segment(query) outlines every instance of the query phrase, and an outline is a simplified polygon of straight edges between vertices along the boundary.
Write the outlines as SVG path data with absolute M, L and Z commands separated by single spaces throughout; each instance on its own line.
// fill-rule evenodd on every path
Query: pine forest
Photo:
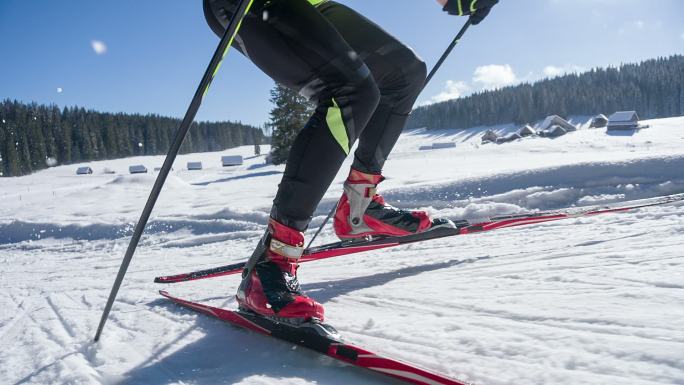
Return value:
M 103 113 L 76 107 L 63 108 L 6 100 L 0 103 L 0 173 L 4 176 L 16 176 L 25 175 L 51 166 L 140 155 L 158 155 L 166 153 L 180 123 L 179 119 L 150 115 L 114 113 Z M 235 122 L 200 122 L 193 124 L 181 148 L 181 153 L 217 151 L 242 145 L 260 144 L 265 142 L 261 129 Z
M 542 80 L 532 84 L 526 83 L 496 90 L 480 92 L 466 97 L 421 107 L 415 109 L 408 124 L 409 128 L 427 127 L 428 129 L 461 128 L 508 123 L 523 124 L 533 122 L 553 114 L 565 117 L 580 115 L 611 114 L 616 111 L 631 110 L 637 111 L 641 119 L 661 118 L 684 115 L 684 56 L 676 55 L 671 57 L 648 60 L 637 64 L 630 64 L 593 70 L 579 74 L 570 74 L 555 78 Z

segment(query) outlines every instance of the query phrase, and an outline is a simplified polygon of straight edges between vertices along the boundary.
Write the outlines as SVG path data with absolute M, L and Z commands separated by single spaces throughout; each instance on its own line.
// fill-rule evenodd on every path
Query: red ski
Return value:
M 297 327 L 265 318 L 255 314 L 218 308 L 174 297 L 165 291 L 159 293 L 177 304 L 261 334 L 274 337 L 307 348 L 351 365 L 367 369 L 377 373 L 399 379 L 407 383 L 421 385 L 466 385 L 470 383 L 455 380 L 433 372 L 393 359 L 382 356 L 353 345 L 343 342 L 335 329 L 328 325 L 312 323 L 302 325 Z
M 388 237 L 365 240 L 343 241 L 310 248 L 305 250 L 300 262 L 306 262 L 390 247 L 445 237 L 491 231 L 504 228 L 542 223 L 566 219 L 627 211 L 646 207 L 655 206 L 684 201 L 684 193 L 666 196 L 625 202 L 611 205 L 575 208 L 561 210 L 531 213 L 527 214 L 503 216 L 483 219 L 455 221 L 456 228 L 439 228 L 429 231 L 412 235 L 395 237 Z M 244 266 L 244 262 L 228 265 L 176 275 L 156 277 L 154 281 L 158 283 L 176 283 L 236 274 L 241 272 Z

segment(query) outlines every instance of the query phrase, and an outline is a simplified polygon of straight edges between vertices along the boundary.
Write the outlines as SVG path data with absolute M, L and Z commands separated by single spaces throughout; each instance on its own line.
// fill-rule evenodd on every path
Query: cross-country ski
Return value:
M 380 385 L 684 385 L 684 299 L 684 67 L 681 0 L 662 0 L 648 7 L 637 1 L 461 0 L 213 0 L 149 2 L 4 2 L 0 9 L 0 33 L 3 37 L 0 83 L 0 348 L 0 384 L 167 385 Z
M 430 372 L 416 366 L 379 355 L 343 341 L 342 336 L 333 328 L 324 324 L 304 324 L 296 327 L 283 322 L 276 322 L 253 313 L 234 311 L 209 306 L 175 297 L 164 291 L 160 291 L 161 295 L 180 305 L 254 332 L 277 338 L 312 350 L 348 364 L 394 378 L 410 384 L 425 385 L 467 385 L 467 383 L 448 378 L 437 373 Z
M 298 261 L 301 263 L 375 250 L 447 237 L 491 231 L 498 229 L 550 222 L 560 220 L 629 211 L 647 207 L 656 206 L 684 201 L 684 194 L 672 195 L 600 207 L 579 208 L 527 214 L 522 214 L 472 220 L 454 221 L 455 227 L 436 229 L 414 235 L 382 237 L 377 239 L 363 239 L 355 241 L 343 241 L 305 249 L 302 258 Z M 239 263 L 168 276 L 155 277 L 154 282 L 159 283 L 173 283 L 184 282 L 236 274 L 242 272 L 245 263 Z

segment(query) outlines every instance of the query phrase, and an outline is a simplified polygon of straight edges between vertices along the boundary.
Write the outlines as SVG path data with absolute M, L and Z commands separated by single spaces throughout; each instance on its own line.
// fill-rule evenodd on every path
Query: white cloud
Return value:
M 488 65 L 477 67 L 474 73 L 473 82 L 479 85 L 484 89 L 492 89 L 499 88 L 517 83 L 518 79 L 511 66 L 507 64 L 503 65 L 499 65 L 491 64 L 493 65 Z
M 684 40 L 684 34 L 683 32 L 680 36 L 680 38 Z
M 521 81 L 515 74 L 511 66 L 507 64 L 505 65 L 488 65 L 477 67 L 474 72 L 472 82 L 448 80 L 443 91 L 438 94 L 431 97 L 429 101 L 422 102 L 418 105 L 428 105 L 462 97 L 477 89 L 493 89 L 515 84 Z
M 459 81 L 447 80 L 444 91 L 436 95 L 431 98 L 431 102 L 442 102 L 448 100 L 457 98 L 461 96 L 470 90 L 470 86 L 463 81 Z
M 566 65 L 561 67 L 550 65 L 543 68 L 543 73 L 544 77 L 551 78 L 559 76 L 570 73 L 580 73 L 586 71 L 586 69 L 580 66 L 572 65 Z
M 102 55 L 106 53 L 107 51 L 107 47 L 105 43 L 101 41 L 97 40 L 92 40 L 91 42 L 91 46 L 94 51 L 97 55 Z
M 644 21 L 640 20 L 637 20 L 634 24 L 634 26 L 638 29 L 643 29 L 645 25 Z
M 563 68 L 554 66 L 548 66 L 544 67 L 543 72 L 544 76 L 549 77 L 555 77 L 560 75 L 564 73 Z
M 56 93 L 61 93 L 63 92 L 63 88 L 61 87 L 57 87 L 56 91 L 58 92 Z
M 586 68 L 576 65 L 569 64 L 561 66 L 549 65 L 543 68 L 542 73 L 534 72 L 529 72 L 525 75 L 521 76 L 517 75 L 511 65 L 507 64 L 502 65 L 493 64 L 477 67 L 470 82 L 464 81 L 447 80 L 443 91 L 427 100 L 418 103 L 419 106 L 423 106 L 446 101 L 466 96 L 475 91 L 495 89 L 518 84 L 524 82 L 534 82 L 546 78 L 551 78 L 571 73 L 581 73 L 587 71 Z

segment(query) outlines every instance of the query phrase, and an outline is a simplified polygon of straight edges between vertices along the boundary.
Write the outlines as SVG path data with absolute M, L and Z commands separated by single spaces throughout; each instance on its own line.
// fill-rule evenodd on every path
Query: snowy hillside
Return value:
M 89 163 L 95 174 L 76 176 L 76 165 L 56 167 L 22 178 L 0 178 L 0 382 L 10 384 L 364 384 L 395 383 L 384 378 L 344 366 L 293 346 L 240 330 L 174 306 L 156 294 L 161 287 L 183 297 L 222 307 L 233 307 L 238 278 L 230 277 L 165 286 L 152 283 L 154 276 L 238 262 L 245 259 L 262 233 L 283 167 L 264 165 L 264 157 L 253 157 L 251 146 L 227 151 L 179 156 L 129 271 L 99 344 L 91 341 L 132 230 L 157 174 L 128 175 L 128 165 L 143 164 L 150 170 L 160 166 L 164 157 L 142 157 Z M 428 242 L 305 264 L 299 271 L 306 292 L 325 305 L 327 318 L 352 342 L 451 376 L 481 384 L 600 384 L 623 385 L 684 384 L 684 204 L 675 204 L 619 214 L 577 219 Z M 387 181 L 380 187 L 388 201 L 404 208 L 426 208 L 438 217 L 467 218 L 615 202 L 684 192 L 684 117 L 643 122 L 652 127 L 620 135 L 586 127 L 557 139 L 527 138 L 503 145 L 479 143 L 485 127 L 462 131 L 414 131 L 403 134 L 385 170 Z M 309 238 L 341 193 L 347 163 L 317 210 Z M 221 168 L 220 155 L 245 156 L 244 166 Z M 419 152 L 419 147 L 437 142 L 456 142 L 455 148 Z M 187 161 L 203 161 L 202 171 L 185 171 Z M 329 226 L 316 243 L 336 239 Z M 501 134 L 513 127 L 494 127 Z M 104 174 L 105 167 L 118 173 Z

